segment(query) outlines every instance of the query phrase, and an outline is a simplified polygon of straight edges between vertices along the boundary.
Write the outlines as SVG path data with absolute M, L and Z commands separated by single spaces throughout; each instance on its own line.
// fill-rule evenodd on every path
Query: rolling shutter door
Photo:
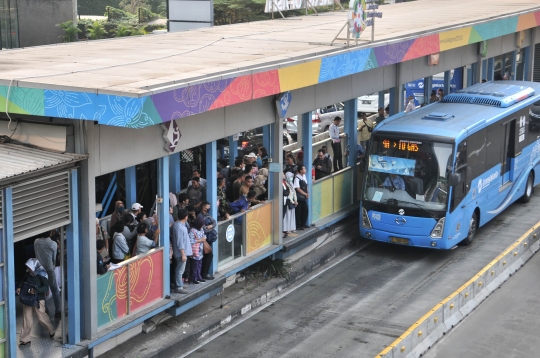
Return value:
M 14 242 L 19 241 L 46 231 L 54 229 L 70 223 L 70 195 L 69 172 L 65 171 L 18 184 L 12 187 L 13 199 L 13 220 Z
M 536 82 L 540 82 L 540 44 L 536 44 L 535 47 L 534 58 L 533 77 L 533 81 Z

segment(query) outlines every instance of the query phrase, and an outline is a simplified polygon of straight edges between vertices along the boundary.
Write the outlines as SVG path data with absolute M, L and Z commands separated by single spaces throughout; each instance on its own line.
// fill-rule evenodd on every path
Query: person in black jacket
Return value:
M 102 240 L 97 240 L 96 243 L 97 253 L 96 258 L 97 256 L 97 266 L 96 264 L 97 270 L 97 275 L 101 275 L 105 274 L 108 270 L 109 266 L 104 260 L 101 254 L 104 251 L 105 247 L 105 242 Z
M 22 282 L 28 282 L 34 287 L 29 289 L 29 294 L 37 294 L 37 301 L 35 306 L 30 306 L 23 304 L 23 323 L 19 343 L 21 345 L 26 345 L 32 342 L 30 341 L 33 325 L 33 313 L 35 312 L 41 325 L 48 331 L 50 338 L 54 337 L 55 331 L 46 312 L 45 303 L 45 295 L 49 290 L 48 278 L 45 276 L 47 273 L 41 266 L 38 260 L 33 258 L 26 262 L 27 269 Z M 21 292 L 22 283 L 16 290 L 18 296 Z

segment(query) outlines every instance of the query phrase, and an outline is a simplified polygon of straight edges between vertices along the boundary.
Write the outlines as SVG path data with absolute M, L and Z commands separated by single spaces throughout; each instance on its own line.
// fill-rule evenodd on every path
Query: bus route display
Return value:
M 423 144 L 420 142 L 416 141 L 398 140 L 389 139 L 385 139 L 381 141 L 384 149 L 394 149 L 402 151 L 417 152 L 419 151 L 419 145 Z

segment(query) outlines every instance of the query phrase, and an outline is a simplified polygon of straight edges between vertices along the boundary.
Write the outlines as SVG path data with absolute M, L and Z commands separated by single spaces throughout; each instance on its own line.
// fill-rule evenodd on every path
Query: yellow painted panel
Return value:
M 312 205 L 310 209 L 312 213 L 312 221 L 315 222 L 332 214 L 333 212 L 333 180 L 334 179 L 330 178 L 323 181 L 318 181 L 313 185 L 312 194 Z
M 248 254 L 271 244 L 272 242 L 272 204 L 268 204 L 250 211 L 246 214 L 247 220 L 247 225 L 246 232 L 247 236 L 246 241 L 246 253 Z
M 312 61 L 284 68 L 280 68 L 278 71 L 279 75 L 280 91 L 283 92 L 291 90 L 310 86 L 318 83 L 319 74 L 320 72 L 321 60 Z
M 439 34 L 440 47 L 440 51 L 444 51 L 455 48 L 467 45 L 469 41 L 469 37 L 471 32 L 472 27 L 468 27 L 466 28 L 460 29 L 444 32 Z

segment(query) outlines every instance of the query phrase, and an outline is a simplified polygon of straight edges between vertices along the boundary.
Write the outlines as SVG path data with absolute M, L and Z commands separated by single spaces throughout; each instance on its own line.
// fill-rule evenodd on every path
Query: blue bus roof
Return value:
M 520 81 L 497 81 L 478 84 L 445 96 L 443 102 L 437 102 L 417 109 L 407 114 L 402 112 L 387 119 L 375 128 L 374 133 L 382 134 L 386 132 L 409 133 L 442 137 L 452 140 L 458 139 L 467 133 L 470 135 L 483 127 L 535 102 L 540 99 L 540 83 Z

